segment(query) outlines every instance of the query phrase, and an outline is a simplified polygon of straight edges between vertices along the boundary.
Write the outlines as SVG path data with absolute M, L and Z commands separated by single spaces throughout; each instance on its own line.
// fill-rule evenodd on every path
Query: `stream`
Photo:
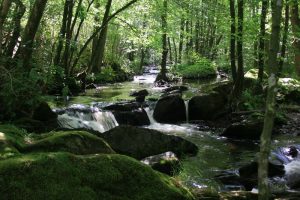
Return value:
M 214 179 L 214 177 L 224 170 L 231 170 L 231 173 L 237 173 L 236 169 L 255 160 L 256 155 L 259 150 L 259 143 L 251 141 L 231 141 L 218 136 L 213 130 L 203 131 L 199 131 L 199 128 L 195 125 L 187 123 L 174 125 L 158 123 L 153 119 L 153 110 L 155 105 L 155 101 L 149 101 L 149 99 L 158 99 L 161 94 L 162 88 L 154 86 L 154 81 L 157 75 L 158 71 L 155 67 L 150 67 L 146 69 L 144 74 L 140 76 L 135 76 L 133 81 L 118 84 L 99 85 L 97 89 L 89 90 L 83 95 L 69 98 L 68 105 L 64 105 L 60 97 L 53 97 L 50 104 L 59 115 L 60 125 L 65 128 L 86 128 L 95 130 L 100 132 L 104 132 L 118 126 L 118 124 L 112 113 L 107 111 L 102 111 L 103 107 L 115 102 L 130 100 L 134 99 L 128 95 L 132 91 L 147 89 L 150 94 L 146 100 L 150 107 L 145 108 L 151 124 L 143 127 L 161 131 L 165 133 L 182 137 L 192 142 L 198 146 L 199 150 L 197 156 L 185 158 L 182 162 L 182 170 L 177 178 L 183 182 L 187 187 L 194 188 L 207 188 L 219 191 L 237 190 L 243 189 L 241 185 L 224 185 Z M 215 82 L 220 81 L 220 77 L 212 80 L 197 81 L 182 83 L 190 89 L 183 93 L 183 97 L 187 102 L 191 97 L 201 93 L 202 89 Z M 286 146 L 300 143 L 296 137 L 284 136 L 277 136 L 273 140 L 272 145 L 272 149 L 282 146 Z M 295 168 L 300 169 L 300 164 Z

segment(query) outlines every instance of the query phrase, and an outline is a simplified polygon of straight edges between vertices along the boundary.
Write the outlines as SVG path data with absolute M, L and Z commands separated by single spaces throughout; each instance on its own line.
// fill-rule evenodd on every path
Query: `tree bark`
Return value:
M 258 59 L 258 64 L 259 68 L 258 77 L 259 83 L 262 83 L 263 79 L 264 70 L 265 56 L 264 51 L 265 53 L 265 44 L 266 40 L 265 39 L 266 35 L 266 31 L 265 27 L 266 21 L 267 12 L 268 10 L 269 0 L 263 0 L 262 3 L 261 17 L 260 30 L 259 42 Z
M 268 83 L 268 92 L 266 102 L 266 107 L 264 123 L 263 131 L 260 140 L 260 152 L 258 172 L 258 180 L 259 196 L 259 200 L 265 200 L 269 199 L 270 195 L 269 187 L 268 182 L 268 160 L 270 152 L 271 138 L 272 130 L 274 125 L 275 107 L 276 99 L 275 101 L 277 82 L 277 78 L 276 76 L 278 72 L 279 66 L 278 62 L 277 55 L 279 51 L 280 31 L 280 27 L 282 15 L 282 0 L 272 0 L 272 29 L 270 45 L 269 58 L 269 69 L 270 73 Z
M 167 68 L 166 70 L 167 60 L 168 51 L 167 42 L 167 16 L 168 2 L 169 1 L 165 0 L 163 2 L 163 8 L 161 16 L 162 35 L 162 47 L 163 51 L 162 52 L 161 69 L 160 73 L 157 78 L 157 82 L 159 80 L 169 81 L 167 79 Z
M 288 35 L 289 29 L 289 18 L 290 20 L 289 14 L 290 16 L 289 11 L 289 5 L 290 4 L 286 3 L 285 8 L 285 18 L 284 27 L 284 31 L 282 39 L 281 56 L 279 64 L 279 74 L 281 73 L 283 68 L 284 62 L 287 46 Z
M 293 43 L 295 50 L 295 59 L 294 57 L 295 66 L 298 76 L 300 76 L 300 26 L 299 7 L 299 1 L 297 0 L 291 0 L 291 20 L 292 28 L 294 35 L 294 43 Z
M 105 50 L 106 41 L 108 28 L 108 24 L 106 24 L 101 30 L 97 40 L 96 43 L 96 47 L 92 53 L 91 62 L 90 67 L 88 71 L 89 72 L 93 71 L 94 72 L 100 72 Z M 107 2 L 105 11 L 102 23 L 103 24 L 108 20 L 112 3 L 112 0 L 108 0 Z
M 12 2 L 12 0 L 2 0 L 1 6 L 0 9 L 0 55 L 2 55 L 3 49 L 2 50 L 3 30 L 4 23 L 6 19 L 6 18 L 11 6 Z
M 183 47 L 184 33 L 184 29 L 185 21 L 182 17 L 180 27 L 180 33 L 179 46 L 178 59 L 178 63 L 182 63 L 182 57 Z
M 231 68 L 232 76 L 234 83 L 236 80 L 237 75 L 236 62 L 236 46 L 235 48 L 236 42 L 236 25 L 235 8 L 235 0 L 230 0 L 230 7 L 231 25 L 231 31 L 230 48 L 230 54 Z
M 29 15 L 29 16 L 22 38 L 22 45 L 20 49 L 20 58 L 22 59 L 23 63 L 23 67 L 29 71 L 32 67 L 29 65 L 31 58 L 33 50 L 33 45 L 35 37 L 46 6 L 47 2 L 47 0 L 36 0 Z

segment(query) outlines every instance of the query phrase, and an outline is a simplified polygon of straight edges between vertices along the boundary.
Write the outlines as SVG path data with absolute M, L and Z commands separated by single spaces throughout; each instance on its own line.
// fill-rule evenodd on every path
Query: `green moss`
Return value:
M 85 154 L 106 153 L 114 153 L 110 146 L 102 139 L 87 132 L 83 131 L 63 131 L 59 132 L 53 132 L 34 137 L 37 139 L 33 143 L 29 144 L 25 149 L 25 151 L 33 151 L 54 152 L 61 151 L 68 152 L 81 155 Z
M 155 172 L 149 167 L 140 163 L 140 162 L 128 157 L 114 154 L 110 155 L 77 156 L 66 153 L 53 153 L 43 154 L 31 154 L 8 159 L 0 162 L 0 196 L 4 199 L 12 199 L 16 200 L 21 199 L 81 199 L 132 200 L 136 199 L 145 200 L 151 199 L 162 200 L 171 200 L 192 199 L 191 194 L 172 179 L 162 174 Z
M 180 75 L 184 78 L 189 79 L 198 79 L 211 77 L 216 76 L 216 70 L 212 63 L 211 62 L 207 60 L 202 60 L 204 61 L 191 65 L 181 65 L 177 67 L 177 70 Z

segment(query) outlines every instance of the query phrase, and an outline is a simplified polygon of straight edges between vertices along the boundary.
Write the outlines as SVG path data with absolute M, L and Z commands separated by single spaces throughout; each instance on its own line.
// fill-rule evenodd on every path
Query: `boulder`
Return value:
M 145 89 L 137 91 L 135 91 L 131 92 L 130 95 L 130 96 L 135 97 L 144 96 L 148 96 L 149 94 L 149 92 Z
M 36 108 L 33 113 L 33 118 L 34 120 L 43 121 L 47 121 L 56 120 L 57 118 L 57 114 L 54 112 L 52 110 L 49 105 L 45 102 L 43 102 L 39 104 Z
M 155 107 L 153 115 L 154 119 L 158 122 L 163 123 L 176 123 L 186 121 L 186 114 L 185 103 L 183 99 L 180 96 L 176 95 L 170 95 L 172 96 L 167 96 L 160 99 L 158 101 Z
M 194 96 L 189 102 L 188 106 L 189 116 L 189 120 L 213 120 L 217 118 L 223 113 L 225 112 L 227 104 L 226 97 L 216 92 L 213 92 L 199 96 Z
M 111 104 L 102 108 L 103 110 L 118 111 L 132 111 L 140 108 L 140 104 L 139 104 L 136 102 L 123 102 L 121 103 L 117 103 Z
M 168 93 L 175 90 L 178 91 L 183 92 L 188 90 L 188 87 L 184 86 L 172 86 L 170 87 L 169 87 L 165 89 L 163 89 L 164 94 L 165 93 Z
M 76 200 L 85 199 L 97 200 L 95 199 L 116 200 L 154 200 L 189 200 L 193 199 L 192 195 L 177 182 L 166 175 L 156 172 L 149 167 L 134 159 L 125 156 L 113 154 L 108 155 L 102 154 L 80 156 L 68 153 L 40 153 L 38 154 L 30 154 L 4 160 L 0 162 L 0 195 L 2 199 L 12 200 L 35 199 L 72 199 Z
M 56 152 L 60 151 L 67 152 L 79 155 L 101 153 L 110 154 L 115 152 L 111 148 L 103 139 L 84 131 L 61 131 L 59 132 L 53 132 L 39 136 L 37 140 L 28 145 L 24 150 L 24 152 Z
M 173 152 L 165 152 L 165 153 L 148 157 L 141 160 L 141 162 L 150 166 L 155 170 L 171 176 L 173 176 L 179 173 L 180 169 L 180 162 L 179 160 Z
M 198 151 L 198 147 L 194 144 L 182 138 L 175 136 L 165 134 L 158 131 L 149 129 L 141 128 L 130 126 L 120 126 L 115 128 L 100 135 L 99 136 L 104 138 L 114 150 L 118 153 L 126 155 L 133 157 L 137 159 L 142 159 L 150 156 L 159 154 L 170 151 L 174 152 L 178 157 L 185 155 L 196 155 Z
M 144 109 L 135 109 L 137 110 L 129 111 L 117 111 L 113 112 L 114 115 L 119 125 L 126 125 L 139 126 L 150 125 L 150 121 L 146 112 Z
M 255 121 L 249 120 L 245 120 L 241 122 L 237 122 L 232 124 L 228 127 L 225 130 L 221 135 L 221 136 L 234 139 L 242 139 L 259 140 L 262 132 L 263 126 L 263 121 L 261 120 Z

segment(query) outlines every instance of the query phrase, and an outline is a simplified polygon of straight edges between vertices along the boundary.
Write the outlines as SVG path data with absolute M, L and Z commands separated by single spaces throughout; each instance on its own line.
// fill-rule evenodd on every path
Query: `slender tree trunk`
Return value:
M 2 55 L 3 49 L 2 50 L 3 30 L 4 23 L 6 19 L 6 18 L 11 6 L 12 2 L 12 0 L 2 0 L 1 6 L 0 9 L 0 56 Z
M 178 57 L 177 48 L 174 36 L 172 39 L 174 52 L 174 56 L 175 66 L 178 62 Z
M 236 23 L 235 6 L 235 0 L 230 0 L 230 6 L 231 24 L 231 32 L 230 49 L 230 54 L 231 68 L 232 76 L 234 83 L 236 80 L 237 75 L 236 62 L 236 46 L 235 48 L 236 42 Z
M 180 63 L 182 63 L 182 57 L 183 47 L 184 33 L 184 29 L 185 21 L 182 17 L 181 19 L 180 32 L 179 46 L 178 59 L 179 64 Z
M 105 51 L 106 40 L 107 36 L 108 28 L 108 24 L 104 26 L 100 32 L 98 39 L 97 39 L 95 51 L 92 52 L 91 63 L 89 70 L 89 72 L 93 71 L 94 72 L 99 72 L 101 71 L 101 67 Z M 103 18 L 102 23 L 103 24 L 108 20 L 112 3 L 112 0 L 108 0 L 106 6 L 105 13 Z
M 22 38 L 22 45 L 20 49 L 20 58 L 22 59 L 23 63 L 23 67 L 27 69 L 29 71 L 32 67 L 29 65 L 31 58 L 33 50 L 33 45 L 35 37 L 36 34 L 41 20 L 47 3 L 47 0 L 36 0 L 29 15 L 29 18 L 24 31 Z
M 275 107 L 276 100 L 275 99 L 276 94 L 277 78 L 276 76 L 278 72 L 279 68 L 278 62 L 277 55 L 279 51 L 280 31 L 280 27 L 282 15 L 282 0 L 272 0 L 272 29 L 270 45 L 269 60 L 269 68 L 270 73 L 268 83 L 268 93 L 266 103 L 266 107 L 264 123 L 263 131 L 261 136 L 260 143 L 260 151 L 258 175 L 259 200 L 265 200 L 269 199 L 270 195 L 269 187 L 268 182 L 268 159 L 270 152 L 271 138 L 272 130 L 274 125 Z
M 265 44 L 266 40 L 265 39 L 266 35 L 266 31 L 265 27 L 266 21 L 267 12 L 268 10 L 269 0 L 263 0 L 262 3 L 261 17 L 260 30 L 259 43 L 258 58 L 258 62 L 259 68 L 258 77 L 259 83 L 262 83 L 263 79 L 264 70 L 265 56 Z
M 170 62 L 173 62 L 173 58 L 172 51 L 171 40 L 169 36 L 168 39 L 168 46 L 169 56 Z
M 289 29 L 289 18 L 290 20 L 289 14 L 290 16 L 289 12 L 289 8 L 290 10 L 288 2 L 286 2 L 285 9 L 285 18 L 284 27 L 284 31 L 282 39 L 281 56 L 281 58 L 279 64 L 279 73 L 281 73 L 283 68 L 284 62 L 287 46 L 288 35 Z
M 17 5 L 16 4 L 15 12 L 16 12 L 13 20 L 14 24 L 14 29 L 12 33 L 12 35 L 9 42 L 8 43 L 5 55 L 9 57 L 13 57 L 13 56 L 15 49 L 15 48 L 18 44 L 18 40 L 20 36 L 21 30 L 21 20 L 26 10 L 26 9 L 22 1 L 15 1 Z
M 164 0 L 163 3 L 163 10 L 161 16 L 162 34 L 162 50 L 163 48 L 162 54 L 161 69 L 160 73 L 157 78 L 157 82 L 159 80 L 169 81 L 167 79 L 167 68 L 166 70 L 167 60 L 168 51 L 167 42 L 167 14 L 168 4 L 168 0 Z
M 294 39 L 295 57 L 294 61 L 295 63 L 295 67 L 298 74 L 300 77 L 300 25 L 299 8 L 299 1 L 297 0 L 291 0 L 291 18 L 292 28 L 294 35 Z

